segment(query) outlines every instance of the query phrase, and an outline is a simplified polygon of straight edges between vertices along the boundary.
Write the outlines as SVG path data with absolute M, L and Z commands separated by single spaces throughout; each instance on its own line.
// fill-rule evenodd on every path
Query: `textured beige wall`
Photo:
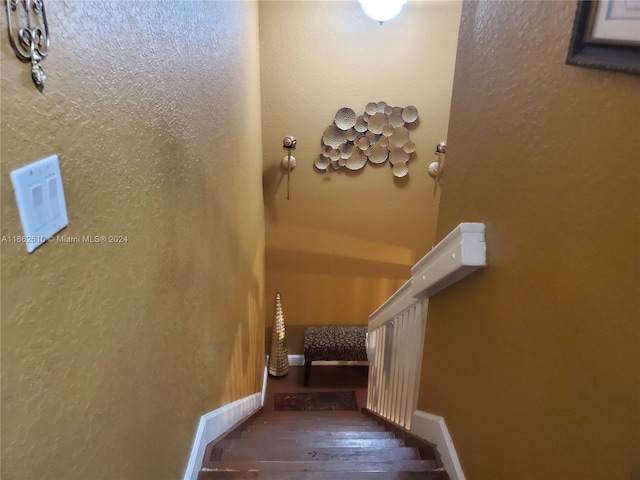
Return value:
M 445 417 L 465 473 L 469 479 L 640 479 L 640 391 L 639 232 L 640 208 L 640 77 L 564 65 L 575 8 L 574 2 L 486 2 L 464 3 L 453 94 L 447 161 L 438 229 L 440 239 L 461 221 L 481 221 L 487 224 L 488 266 L 430 300 L 419 408 Z
M 4 12 L 1 57 L 2 142 L 1 161 L 2 235 L 22 235 L 9 171 L 53 153 L 59 153 L 70 223 L 61 235 L 127 235 L 127 244 L 46 244 L 29 256 L 23 244 L 2 243 L 2 478 L 7 480 L 58 479 L 177 479 L 183 475 L 200 415 L 260 390 L 264 363 L 264 225 L 261 177 L 258 11 L 256 2 L 148 2 L 50 1 L 46 4 L 53 44 L 44 66 L 48 78 L 44 93 L 38 93 L 30 79 L 28 66 L 16 60 L 5 35 Z
M 460 1 L 410 1 L 400 16 L 381 25 L 364 15 L 356 1 L 260 1 L 260 25 L 264 176 L 267 241 L 267 324 L 272 323 L 275 292 L 281 292 L 291 353 L 301 353 L 303 325 L 337 323 L 364 324 L 371 313 L 410 276 L 410 266 L 433 246 L 438 205 L 432 206 L 434 180 L 426 174 L 437 142 L 446 138 L 460 9 Z M 361 114 L 367 102 L 382 101 L 395 106 L 415 105 L 419 109 L 420 123 L 410 134 L 417 147 L 415 159 L 409 164 L 409 177 L 395 180 L 388 164 L 378 168 L 369 165 L 359 172 L 340 171 L 327 175 L 316 170 L 312 163 L 320 152 L 322 135 L 340 107 L 349 107 Z M 286 171 L 279 165 L 283 157 L 282 138 L 290 133 L 299 140 L 294 154 L 298 163 L 291 176 L 291 198 L 287 201 Z

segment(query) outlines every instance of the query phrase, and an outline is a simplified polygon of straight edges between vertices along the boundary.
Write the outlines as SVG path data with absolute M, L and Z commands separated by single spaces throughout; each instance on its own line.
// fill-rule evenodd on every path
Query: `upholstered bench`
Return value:
M 305 328 L 304 337 L 304 355 L 305 361 L 304 365 L 305 371 L 304 386 L 308 385 L 311 371 L 312 362 L 317 361 L 367 361 L 366 342 L 367 326 L 327 325 L 329 326 L 310 326 Z

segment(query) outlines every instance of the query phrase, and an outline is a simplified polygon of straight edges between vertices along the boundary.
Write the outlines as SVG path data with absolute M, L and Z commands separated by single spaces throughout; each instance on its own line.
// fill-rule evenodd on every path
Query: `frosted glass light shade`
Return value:
M 359 2 L 365 14 L 366 14 L 371 18 L 381 23 L 390 19 L 398 15 L 407 0 L 359 0 Z

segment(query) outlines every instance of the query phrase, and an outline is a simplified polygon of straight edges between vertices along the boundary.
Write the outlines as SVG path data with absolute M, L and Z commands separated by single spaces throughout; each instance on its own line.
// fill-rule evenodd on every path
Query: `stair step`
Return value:
M 201 471 L 197 480 L 252 480 L 256 479 L 263 480 L 384 480 L 450 480 L 445 472 L 415 472 L 409 471 L 383 472 L 274 472 L 252 471 Z
M 316 447 L 304 447 L 290 446 L 286 448 L 256 447 L 257 448 L 237 446 L 231 450 L 222 452 L 221 460 L 247 460 L 270 461 L 334 461 L 343 460 L 347 461 L 368 460 L 417 460 L 421 457 L 417 448 L 399 447 L 379 449 L 364 448 Z
M 252 423 L 248 428 L 269 427 L 294 427 L 299 426 L 308 427 L 317 425 L 328 426 L 338 426 L 347 425 L 355 428 L 364 427 L 376 427 L 381 426 L 375 422 L 369 421 L 337 421 L 333 420 L 327 421 L 299 421 L 291 420 L 275 421 L 265 421 Z
M 362 439 L 372 439 L 395 438 L 393 432 L 387 431 L 341 431 L 337 432 L 323 431 L 301 431 L 279 432 L 265 431 L 261 432 L 253 431 L 244 431 L 240 433 L 240 438 L 245 439 L 261 439 L 268 442 L 278 440 L 286 440 L 290 441 L 305 440 L 314 440 L 351 439 L 349 438 Z
M 437 470 L 437 463 L 433 460 L 417 460 L 392 460 L 384 461 L 380 460 L 364 461 L 325 461 L 321 462 L 315 461 L 230 461 L 226 460 L 215 462 L 210 462 L 206 467 L 218 470 L 247 471 L 252 470 L 263 472 L 352 472 L 383 473 L 399 471 L 410 472 L 418 472 L 422 473 Z
M 349 448 L 369 448 L 380 449 L 406 446 L 403 439 L 378 439 L 350 438 L 325 439 L 309 438 L 306 436 L 293 442 L 289 439 L 272 439 L 268 440 L 264 439 L 249 439 L 248 438 L 223 440 L 215 446 L 222 448 L 226 451 L 236 448 L 258 448 L 287 449 L 294 445 L 298 448 L 332 448 L 336 447 Z
M 366 432 L 385 431 L 384 427 L 378 424 L 364 425 L 336 424 L 312 424 L 293 423 L 289 424 L 281 425 L 276 424 L 272 425 L 249 425 L 246 430 L 252 432 L 294 432 L 298 431 L 335 432 L 358 431 Z
M 359 410 L 318 410 L 314 411 L 308 410 L 271 410 L 273 411 L 261 413 L 263 416 L 292 415 L 297 415 L 300 417 L 305 417 L 312 415 L 319 417 L 323 416 L 328 417 L 332 416 L 336 417 L 340 416 L 345 417 L 352 417 L 354 416 L 370 418 Z
M 269 414 L 258 416 L 253 423 L 296 422 L 336 422 L 359 423 L 377 423 L 373 419 L 362 414 L 353 414 L 349 415 L 337 414 L 330 414 L 328 415 L 311 412 L 301 415 L 297 412 L 288 412 L 281 414 Z
M 309 423 L 328 422 L 339 423 L 337 422 L 356 423 L 364 423 L 368 424 L 373 423 L 378 423 L 372 419 L 361 415 L 355 416 L 317 416 L 310 414 L 306 416 L 291 415 L 281 416 L 261 416 L 255 419 L 252 423 L 256 424 L 265 423 L 292 422 L 304 422 Z
M 375 420 L 360 413 L 347 415 L 338 413 L 325 414 L 314 412 L 304 412 L 300 415 L 301 412 L 285 412 L 277 413 L 270 413 L 258 416 L 253 420 L 258 421 L 264 420 L 277 421 L 335 421 L 354 421 L 375 422 Z
M 356 416 L 358 417 L 371 418 L 359 410 L 336 410 L 314 411 L 301 411 L 290 410 L 286 411 L 275 411 L 263 412 L 260 416 L 293 416 L 306 417 L 311 416 L 320 417 L 324 416 L 328 417 L 333 416 L 333 417 L 344 416 Z

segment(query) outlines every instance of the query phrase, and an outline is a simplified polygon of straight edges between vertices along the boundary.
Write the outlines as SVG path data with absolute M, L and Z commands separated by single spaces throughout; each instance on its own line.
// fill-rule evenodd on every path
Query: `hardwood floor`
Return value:
M 309 386 L 304 387 L 304 366 L 289 367 L 289 373 L 284 377 L 268 377 L 265 397 L 264 412 L 274 412 L 274 406 L 273 393 L 313 392 L 324 391 L 355 391 L 359 410 L 366 406 L 368 375 L 368 367 L 364 366 L 313 366 Z

